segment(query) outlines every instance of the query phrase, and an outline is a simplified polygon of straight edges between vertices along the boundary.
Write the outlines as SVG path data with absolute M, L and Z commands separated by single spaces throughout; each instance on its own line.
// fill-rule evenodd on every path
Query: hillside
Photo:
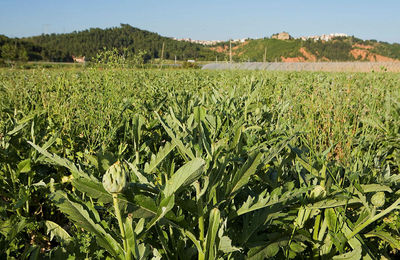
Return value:
M 372 40 L 366 41 L 353 37 L 340 37 L 330 41 L 320 41 L 309 40 L 305 41 L 298 39 L 282 40 L 267 38 L 261 39 L 249 40 L 243 43 L 233 45 L 232 50 L 233 61 L 256 61 L 260 62 L 264 60 L 264 56 L 266 53 L 266 61 L 271 62 L 275 61 L 292 62 L 315 61 L 395 61 L 400 60 L 400 44 L 391 44 L 384 42 L 379 42 Z M 210 48 L 210 49 L 229 55 L 229 42 L 227 42 Z
M 189 59 L 204 60 L 215 60 L 216 55 L 222 60 L 224 55 L 215 52 L 199 44 L 178 41 L 167 37 L 160 36 L 159 34 L 139 29 L 126 24 L 121 24 L 121 26 L 112 28 L 105 29 L 93 28 L 83 31 L 64 34 L 49 34 L 25 38 L 22 40 L 43 47 L 42 56 L 43 60 L 58 61 L 72 61 L 72 55 L 79 56 L 85 56 L 89 60 L 105 47 L 109 49 L 114 47 L 120 50 L 126 48 L 134 53 L 144 49 L 147 53 L 146 59 L 160 58 L 163 44 L 164 44 L 164 59 L 172 59 L 185 60 Z

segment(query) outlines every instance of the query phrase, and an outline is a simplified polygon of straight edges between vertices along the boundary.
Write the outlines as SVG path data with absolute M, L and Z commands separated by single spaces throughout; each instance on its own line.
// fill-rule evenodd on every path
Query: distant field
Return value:
M 222 63 L 215 63 L 207 64 L 201 68 L 203 69 L 216 70 L 257 70 L 280 71 L 319 71 L 342 72 L 369 72 L 373 71 L 377 72 L 381 71 L 400 72 L 400 62 L 268 62 L 264 63 L 260 62 L 230 63 L 220 62 Z
M 7 259 L 188 259 L 380 259 L 384 255 L 387 259 L 400 257 L 400 197 L 400 74 L 383 72 L 366 73 L 288 72 L 266 71 L 159 70 L 107 69 L 72 67 L 68 69 L 0 69 L 0 259 Z M 305 64 L 279 64 L 290 66 L 309 66 Z

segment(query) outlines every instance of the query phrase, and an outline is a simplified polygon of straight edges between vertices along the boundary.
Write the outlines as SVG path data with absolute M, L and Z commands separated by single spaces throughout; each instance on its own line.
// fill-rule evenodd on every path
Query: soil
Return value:
M 395 62 L 399 60 L 397 60 L 392 58 L 377 54 L 372 53 L 367 50 L 371 48 L 367 48 L 363 49 L 354 49 L 350 51 L 354 58 L 364 60 L 382 62 Z
M 303 47 L 298 50 L 301 52 L 304 57 L 301 56 L 297 57 L 288 57 L 288 58 L 281 56 L 282 63 L 283 62 L 304 62 L 309 61 L 313 62 L 317 61 L 317 60 L 316 56 L 309 52 Z
M 307 60 L 307 61 L 311 61 L 313 62 L 317 61 L 317 60 L 316 56 L 311 53 L 307 52 L 307 50 L 303 47 L 299 49 L 301 50 L 300 51 L 302 54 Z
M 225 46 L 210 47 L 210 49 L 219 53 L 225 53 L 229 52 L 229 45 L 223 45 Z M 233 47 L 232 48 L 233 53 L 235 56 L 235 54 L 234 50 L 235 51 L 239 49 L 243 46 L 249 43 L 249 41 L 246 41 L 242 43 Z
M 233 47 L 232 46 L 232 50 L 236 50 L 244 46 L 250 42 L 248 41 L 246 41 L 242 43 Z
M 225 44 L 222 48 L 222 46 L 212 47 L 210 49 L 215 51 L 219 53 L 223 53 L 228 51 L 229 49 L 230 48 L 226 45 Z
M 400 61 L 389 57 L 388 57 L 377 54 L 371 54 L 373 55 L 375 59 L 374 61 L 390 62 L 398 62 Z
M 282 56 L 281 57 L 281 61 L 284 62 L 302 62 L 306 61 L 304 57 L 290 57 L 286 58 Z
M 352 47 L 354 48 L 369 49 L 373 49 L 374 47 L 370 45 L 355 44 L 353 44 Z
M 350 51 L 351 55 L 356 59 L 360 59 L 365 60 L 369 53 L 367 50 L 355 49 L 354 49 Z

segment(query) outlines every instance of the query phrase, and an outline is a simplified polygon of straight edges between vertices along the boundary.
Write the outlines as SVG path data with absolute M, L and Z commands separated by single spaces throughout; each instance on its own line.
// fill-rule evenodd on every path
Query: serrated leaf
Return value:
M 231 196 L 241 188 L 245 185 L 247 184 L 250 179 L 251 175 L 253 175 L 256 171 L 260 163 L 262 155 L 260 152 L 257 152 L 253 154 L 249 156 L 249 157 L 245 163 L 239 170 L 235 172 L 232 180 L 229 184 L 228 192 L 227 196 Z
M 172 140 L 171 143 L 177 146 L 179 149 L 182 155 L 185 159 L 188 157 L 193 160 L 195 157 L 193 153 L 189 148 L 185 147 L 183 143 L 180 138 L 176 136 L 173 132 L 164 122 L 158 114 L 159 113 L 155 113 L 163 127 Z
M 277 204 L 281 204 L 285 202 L 295 198 L 300 195 L 305 193 L 314 188 L 313 186 L 309 186 L 311 187 L 306 187 L 286 192 L 280 196 L 274 196 L 273 193 L 269 194 L 267 190 L 258 195 L 257 197 L 249 196 L 245 203 L 236 211 L 231 214 L 230 218 L 239 216 L 253 211 L 272 206 Z M 273 191 L 279 190 L 278 188 Z
M 94 221 L 90 216 L 89 212 L 81 204 L 71 201 L 66 194 L 60 191 L 56 191 L 56 192 L 50 195 L 50 198 L 56 205 L 64 214 L 68 215 L 69 219 L 73 221 L 76 225 L 92 233 L 96 238 L 98 244 L 107 250 L 111 254 L 115 257 L 120 259 L 124 259 L 123 254 L 123 250 L 121 246 L 109 233 L 111 231 L 106 231 L 102 226 Z
M 156 168 L 167 156 L 176 146 L 176 144 L 173 144 L 169 142 L 168 142 L 162 147 L 161 147 L 157 153 L 158 154 L 152 154 L 150 161 L 151 162 L 146 163 L 144 168 L 144 172 L 149 174 L 153 173 Z
M 49 152 L 33 143 L 29 141 L 27 142 L 33 147 L 40 153 L 50 160 L 53 163 L 57 165 L 65 167 L 70 170 L 74 178 L 82 177 L 86 177 L 89 178 L 89 176 L 85 173 L 76 167 L 73 163 L 66 159 L 60 157 L 54 154 L 49 153 Z
M 167 182 L 164 189 L 164 193 L 165 197 L 169 197 L 181 188 L 189 185 L 199 178 L 203 172 L 203 168 L 205 164 L 204 160 L 200 158 L 195 158 L 187 163 L 177 170 Z

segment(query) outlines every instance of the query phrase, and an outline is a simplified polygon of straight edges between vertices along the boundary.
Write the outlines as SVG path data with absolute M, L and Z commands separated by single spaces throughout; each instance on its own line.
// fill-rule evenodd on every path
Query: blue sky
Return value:
M 117 0 L 72 0 L 68 1 L 54 0 L 0 0 L 0 34 L 4 34 L 10 37 L 18 37 L 36 35 L 43 33 L 59 33 L 77 31 L 95 27 L 103 28 L 119 26 L 120 23 L 127 23 L 135 27 L 159 33 L 164 36 L 207 40 L 251 37 L 256 38 L 265 37 L 277 32 L 286 31 L 296 37 L 306 35 L 317 35 L 325 33 L 346 33 L 364 39 L 374 39 L 391 42 L 400 42 L 400 0 L 363 0 L 338 0 L 334 1 L 316 0 L 301 1 L 287 0 L 276 1 L 246 0 L 237 1 L 215 0 L 190 1 L 176 0 L 147 0 L 139 1 Z

